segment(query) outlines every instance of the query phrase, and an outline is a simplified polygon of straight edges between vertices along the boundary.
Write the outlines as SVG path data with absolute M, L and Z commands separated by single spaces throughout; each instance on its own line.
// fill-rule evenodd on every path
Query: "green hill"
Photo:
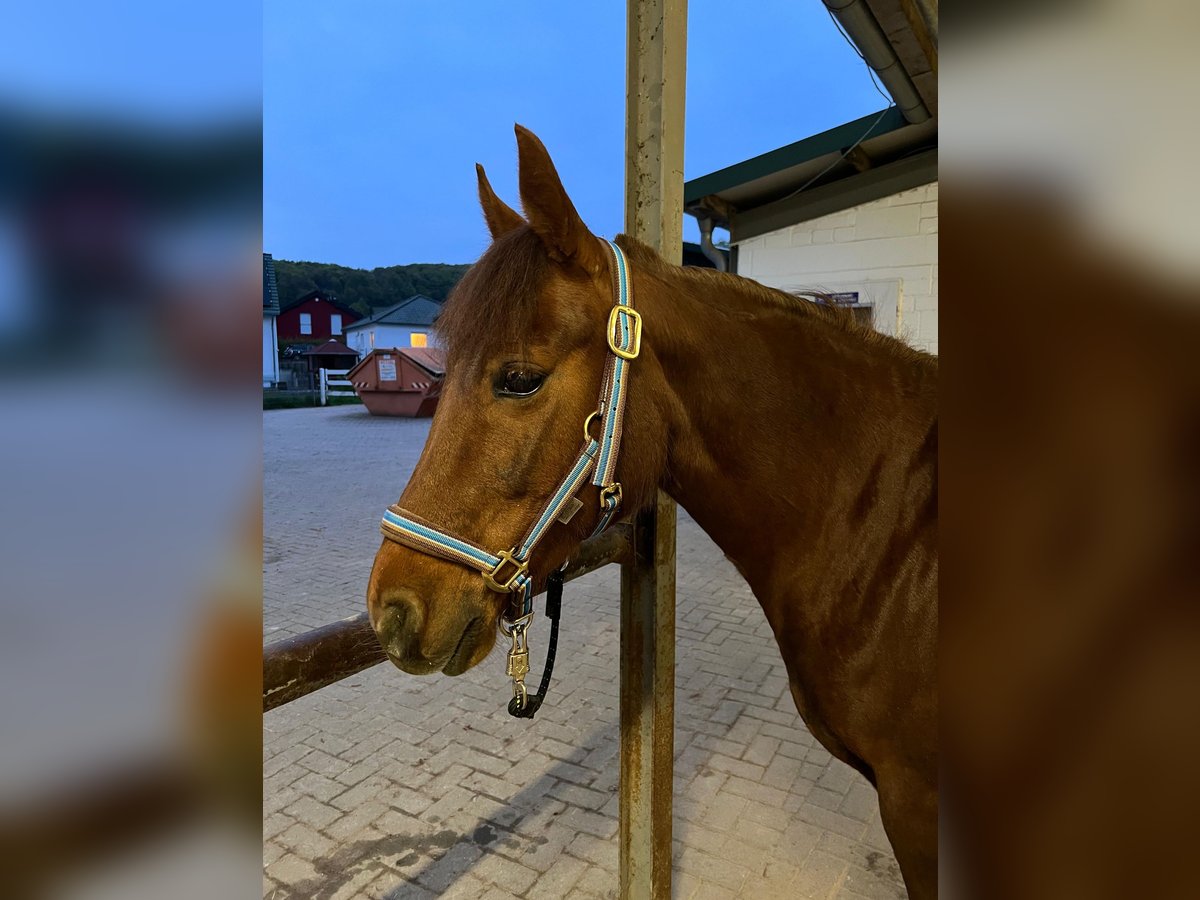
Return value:
M 390 306 L 415 294 L 424 294 L 435 300 L 442 301 L 469 266 L 465 264 L 414 264 L 375 268 L 371 270 L 357 269 L 326 263 L 296 262 L 277 259 L 274 261 L 280 304 L 285 305 L 311 291 L 320 290 L 333 295 L 338 301 L 364 315 L 368 315 L 374 310 Z

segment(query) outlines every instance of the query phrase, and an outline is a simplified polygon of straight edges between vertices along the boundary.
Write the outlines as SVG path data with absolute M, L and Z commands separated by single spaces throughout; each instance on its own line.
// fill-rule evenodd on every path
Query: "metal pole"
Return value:
M 668 900 L 671 896 L 672 854 L 676 514 L 674 502 L 660 491 L 653 506 L 635 519 L 634 561 L 621 567 L 621 625 L 619 890 L 623 900 Z M 627 0 L 626 232 L 657 249 L 669 262 L 682 262 L 684 96 L 686 65 L 686 0 Z
M 319 402 L 322 407 L 326 405 L 327 401 L 327 373 L 324 367 L 318 369 L 319 397 Z

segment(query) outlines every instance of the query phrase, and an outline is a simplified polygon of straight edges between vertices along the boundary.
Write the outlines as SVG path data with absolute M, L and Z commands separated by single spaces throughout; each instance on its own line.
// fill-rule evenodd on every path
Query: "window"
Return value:
M 427 336 L 425 333 L 417 332 L 412 332 L 410 335 L 410 347 L 427 347 Z
M 342 335 L 342 316 L 339 314 L 331 314 L 330 319 L 330 331 L 331 335 Z
M 369 334 L 369 342 L 371 347 L 374 348 L 375 344 L 375 332 L 372 330 Z
M 312 335 L 312 318 L 310 313 L 301 313 L 299 317 L 300 321 L 300 333 L 303 335 Z

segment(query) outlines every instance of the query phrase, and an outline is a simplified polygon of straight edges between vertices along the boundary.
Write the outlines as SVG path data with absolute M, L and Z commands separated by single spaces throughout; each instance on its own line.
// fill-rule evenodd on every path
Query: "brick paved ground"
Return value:
M 503 710 L 507 688 L 500 651 L 465 676 L 413 678 L 386 664 L 267 714 L 264 725 L 264 898 L 583 898 L 616 896 L 618 570 L 612 566 L 567 585 L 563 631 L 552 694 L 534 722 L 512 720 Z M 675 808 L 676 898 L 903 898 L 902 883 L 878 818 L 875 794 L 855 772 L 830 757 L 805 730 L 793 705 L 769 627 L 743 580 L 682 510 L 679 523 Z M 397 498 L 427 435 L 428 422 L 370 418 L 359 407 L 265 412 L 265 637 L 268 642 L 361 611 L 382 508 Z M 533 631 L 533 678 L 540 676 L 545 626 Z

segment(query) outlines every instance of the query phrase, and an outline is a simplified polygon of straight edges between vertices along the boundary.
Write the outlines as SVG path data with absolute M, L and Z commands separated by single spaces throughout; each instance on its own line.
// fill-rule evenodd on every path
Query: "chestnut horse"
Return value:
M 731 274 L 676 267 L 630 237 L 620 236 L 635 304 L 645 326 L 640 354 L 631 367 L 617 480 L 622 484 L 624 514 L 645 506 L 660 487 L 682 505 L 732 560 L 751 587 L 776 635 L 799 712 L 814 737 L 878 788 L 882 819 L 912 898 L 937 895 L 937 360 L 825 307 Z M 605 371 L 616 255 L 584 226 L 539 139 L 517 126 L 522 216 L 499 200 L 478 167 L 479 196 L 493 243 L 452 292 L 438 324 L 448 355 L 447 375 L 426 446 L 400 501 L 405 511 L 489 549 L 513 547 L 570 469 Z M 371 622 L 390 659 L 405 672 L 461 674 L 489 656 L 507 600 L 464 566 L 386 539 L 376 557 L 367 592 Z M 600 520 L 599 487 L 583 482 L 580 513 L 549 528 L 530 561 L 529 575 L 538 586 L 574 552 Z

